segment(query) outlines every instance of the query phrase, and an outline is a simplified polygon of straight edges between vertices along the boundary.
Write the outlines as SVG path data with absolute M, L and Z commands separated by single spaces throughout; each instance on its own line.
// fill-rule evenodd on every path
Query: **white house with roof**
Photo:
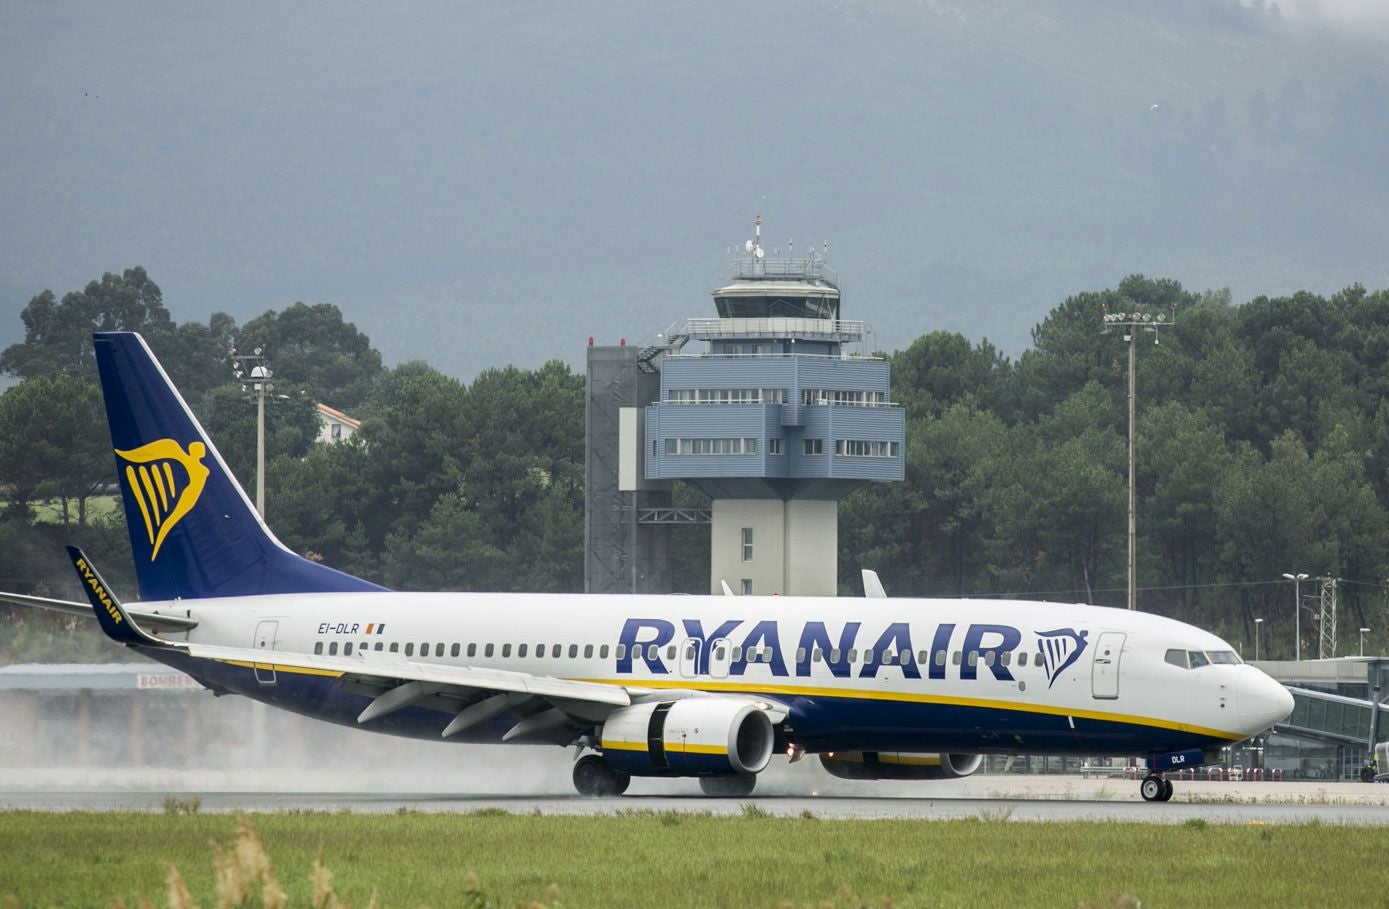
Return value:
M 314 442 L 321 444 L 340 441 L 349 438 L 361 425 L 359 421 L 325 404 L 319 403 L 315 405 L 319 416 L 320 430 Z

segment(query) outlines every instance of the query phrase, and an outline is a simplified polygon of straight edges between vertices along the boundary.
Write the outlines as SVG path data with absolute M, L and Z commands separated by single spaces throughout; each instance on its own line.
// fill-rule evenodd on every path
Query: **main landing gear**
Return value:
M 1156 773 L 1149 773 L 1143 779 L 1140 785 L 1140 792 L 1144 801 L 1156 801 L 1165 802 L 1171 800 L 1174 790 L 1173 783 Z
M 578 759 L 573 768 L 573 783 L 579 794 L 589 797 L 606 797 L 622 795 L 627 789 L 631 779 L 630 775 L 613 769 L 598 754 L 588 754 Z

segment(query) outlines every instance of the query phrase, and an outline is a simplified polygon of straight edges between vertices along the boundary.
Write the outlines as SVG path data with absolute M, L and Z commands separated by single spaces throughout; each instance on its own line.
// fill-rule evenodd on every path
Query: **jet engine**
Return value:
M 842 779 L 857 780 L 932 780 L 961 778 L 976 772 L 982 763 L 982 755 L 968 754 L 873 752 L 831 752 L 820 755 L 821 765 L 833 775 Z
M 766 712 L 747 700 L 710 697 L 634 705 L 611 713 L 601 727 L 600 742 L 605 762 L 615 770 L 638 776 L 673 776 L 755 774 L 764 769 L 770 761 L 774 742 L 773 726 Z

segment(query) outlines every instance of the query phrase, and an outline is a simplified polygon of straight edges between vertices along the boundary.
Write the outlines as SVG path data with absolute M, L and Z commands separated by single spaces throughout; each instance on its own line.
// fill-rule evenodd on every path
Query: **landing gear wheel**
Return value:
M 1174 784 L 1169 780 L 1164 778 L 1162 781 L 1163 789 L 1162 793 L 1159 797 L 1159 801 L 1165 802 L 1170 801 L 1174 793 Z
M 590 754 L 582 757 L 575 763 L 573 770 L 573 783 L 579 794 L 588 797 L 603 797 L 621 795 L 626 791 L 630 783 L 630 775 L 614 770 L 598 754 Z
M 1163 795 L 1168 792 L 1168 784 L 1158 775 L 1151 773 L 1144 777 L 1140 785 L 1140 794 L 1145 801 L 1164 801 Z
M 756 785 L 756 776 L 752 774 L 737 774 L 733 775 L 700 777 L 700 786 L 705 796 L 729 798 L 744 797 L 751 795 Z

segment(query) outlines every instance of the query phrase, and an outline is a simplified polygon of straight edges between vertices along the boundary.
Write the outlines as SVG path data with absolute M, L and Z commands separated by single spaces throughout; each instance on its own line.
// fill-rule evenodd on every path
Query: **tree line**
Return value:
M 895 596 L 1012 596 L 1123 605 L 1126 579 L 1127 346 L 1120 330 L 1105 331 L 1104 313 L 1141 312 L 1165 317 L 1160 333 L 1139 332 L 1137 354 L 1138 607 L 1201 624 L 1252 648 L 1256 617 L 1264 619 L 1263 654 L 1292 653 L 1293 592 L 1283 573 L 1340 577 L 1342 640 L 1364 625 L 1382 640 L 1389 559 L 1389 294 L 1353 286 L 1328 298 L 1309 293 L 1234 303 L 1227 291 L 1193 294 L 1170 280 L 1131 276 L 1112 289 L 1072 295 L 1033 330 L 1033 346 L 1016 359 L 956 333 L 932 332 L 891 355 L 893 399 L 907 412 L 906 483 L 863 486 L 840 509 L 841 593 L 858 594 L 858 568 L 874 567 Z M 492 368 L 466 384 L 414 361 L 391 368 L 334 305 L 296 303 L 243 324 L 220 312 L 204 323 L 173 321 L 156 284 L 138 267 L 64 295 L 42 292 L 22 312 L 26 338 L 0 353 L 0 371 L 21 380 L 0 397 L 0 485 L 8 502 L 0 524 L 0 581 L 6 589 L 55 591 L 68 581 L 61 542 L 81 542 L 119 585 L 134 585 L 89 335 L 94 330 L 142 331 L 244 485 L 254 484 L 255 412 L 252 398 L 233 380 L 228 350 L 262 347 L 275 374 L 275 398 L 268 410 L 267 519 L 287 546 L 349 572 L 401 589 L 576 591 L 582 589 L 584 379 L 556 360 L 535 369 Z M 705 592 L 708 541 L 676 546 L 674 574 L 686 592 Z M 315 446 L 318 401 L 363 420 L 347 442 Z M 1316 626 L 1304 619 L 1304 651 Z

